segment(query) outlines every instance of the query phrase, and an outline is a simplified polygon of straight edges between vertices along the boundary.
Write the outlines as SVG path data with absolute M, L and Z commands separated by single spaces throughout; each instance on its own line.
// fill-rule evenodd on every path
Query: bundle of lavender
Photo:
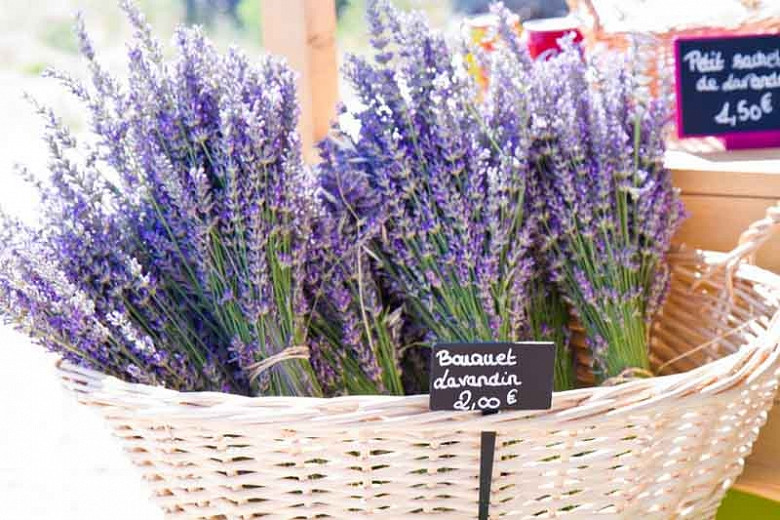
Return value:
M 45 137 L 50 149 L 48 180 L 35 182 L 42 196 L 42 225 L 30 227 L 4 217 L 0 258 L 0 303 L 3 316 L 69 361 L 129 380 L 184 390 L 218 390 L 243 394 L 320 395 L 320 385 L 309 363 L 308 324 L 311 305 L 304 281 L 314 222 L 314 187 L 301 161 L 297 124 L 298 112 L 293 75 L 282 63 L 266 58 L 254 66 L 236 49 L 220 55 L 198 30 L 181 30 L 176 34 L 177 57 L 168 63 L 140 13 L 127 2 L 123 3 L 136 33 L 130 45 L 127 84 L 108 74 L 98 61 L 83 24 L 78 25 L 78 39 L 91 75 L 86 85 L 63 73 L 52 72 L 88 110 L 92 135 L 81 147 L 52 111 L 38 107 L 47 124 Z
M 401 307 L 383 293 L 376 264 L 367 247 L 367 242 L 376 236 L 378 221 L 370 216 L 358 217 L 353 211 L 364 214 L 378 203 L 376 199 L 345 193 L 346 186 L 329 186 L 327 190 L 321 190 L 322 202 L 314 227 L 314 243 L 308 264 L 307 283 L 311 302 L 310 343 L 311 359 L 319 380 L 328 394 L 346 393 L 355 394 L 383 394 L 404 395 L 404 387 L 401 376 Z M 341 198 L 331 198 L 331 193 L 348 198 L 355 205 L 345 212 Z
M 337 212 L 351 219 L 363 232 L 365 246 L 389 294 L 404 304 L 410 320 L 425 333 L 424 343 L 456 341 L 512 341 L 553 338 L 559 346 L 557 389 L 572 387 L 571 359 L 565 339 L 565 308 L 559 304 L 552 319 L 545 305 L 533 306 L 545 299 L 546 288 L 540 286 L 533 244 L 536 231 L 536 216 L 527 212 L 534 205 L 527 198 L 531 138 L 530 106 L 524 95 L 515 95 L 510 103 L 478 104 L 477 87 L 464 68 L 461 50 L 448 44 L 440 33 L 430 29 L 422 15 L 400 13 L 386 0 L 370 2 L 368 16 L 374 60 L 348 56 L 344 73 L 357 98 L 358 110 L 343 110 L 359 123 L 357 136 L 336 124 L 334 138 L 323 143 L 320 176 L 323 191 Z
M 555 387 L 560 390 L 576 386 L 567 331 L 570 311 L 584 325 L 599 381 L 630 369 L 648 370 L 647 325 L 662 301 L 669 279 L 663 258 L 684 211 L 662 163 L 664 114 L 661 102 L 643 101 L 626 65 L 593 66 L 571 44 L 549 62 L 531 62 L 502 14 L 505 45 L 490 65 L 490 90 L 480 97 L 463 61 L 464 49 L 449 44 L 417 14 L 401 14 L 386 0 L 368 4 L 374 59 L 348 57 L 345 76 L 355 90 L 356 106 L 347 111 L 359 126 L 356 134 L 336 124 L 333 137 L 321 144 L 322 162 L 315 177 L 303 166 L 296 129 L 298 110 L 292 74 L 285 66 L 267 57 L 254 66 L 236 49 L 220 55 L 196 29 L 177 32 L 177 58 L 168 62 L 137 9 L 123 2 L 135 30 L 126 84 L 105 72 L 81 23 L 77 35 L 91 75 L 88 85 L 53 71 L 89 112 L 91 136 L 80 144 L 53 112 L 38 104 L 50 150 L 49 175 L 43 182 L 24 171 L 42 197 L 41 222 L 31 227 L 0 213 L 0 313 L 38 341 L 71 362 L 129 380 L 184 390 L 217 390 L 242 394 L 309 395 L 404 393 L 401 344 L 441 342 L 551 340 L 558 346 Z
M 533 142 L 529 159 L 533 170 L 529 187 L 538 221 L 537 234 L 551 284 L 555 284 L 584 328 L 597 382 L 629 371 L 636 375 L 649 374 L 648 325 L 660 307 L 668 289 L 669 274 L 665 259 L 673 235 L 685 216 L 684 207 L 663 163 L 665 127 L 668 119 L 665 100 L 651 97 L 641 88 L 629 56 L 613 55 L 586 61 L 580 49 L 570 41 L 562 41 L 563 51 L 548 61 L 532 62 L 515 33 L 509 29 L 509 13 L 498 7 L 502 35 L 506 44 L 494 61 L 492 95 L 503 102 L 507 91 L 521 91 L 530 101 Z

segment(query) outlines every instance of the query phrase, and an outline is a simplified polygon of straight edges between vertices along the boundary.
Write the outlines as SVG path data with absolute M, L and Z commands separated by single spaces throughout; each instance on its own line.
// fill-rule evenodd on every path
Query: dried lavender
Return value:
M 376 235 L 377 222 L 369 218 L 357 218 L 356 208 L 344 206 L 344 199 L 330 199 L 331 193 L 343 193 L 351 188 L 345 185 L 331 186 L 332 192 L 321 190 L 323 204 L 314 229 L 311 259 L 307 280 L 311 287 L 312 315 L 311 327 L 312 355 L 318 377 L 330 394 L 386 394 L 401 395 L 405 392 L 401 381 L 400 356 L 401 307 L 393 308 L 379 286 L 375 260 L 370 256 L 366 242 Z M 360 206 L 372 203 L 353 193 L 349 198 Z
M 136 33 L 129 47 L 128 82 L 126 88 L 100 65 L 82 23 L 78 27 L 79 46 L 90 70 L 90 84 L 83 84 L 64 74 L 53 73 L 89 110 L 93 141 L 80 165 L 68 157 L 78 153 L 71 137 L 51 115 L 49 183 L 40 183 L 46 216 L 40 229 L 23 231 L 24 241 L 3 246 L 2 311 L 45 344 L 73 361 L 136 381 L 146 381 L 183 389 L 215 389 L 246 393 L 318 395 L 319 389 L 306 358 L 308 305 L 303 283 L 314 202 L 313 185 L 303 167 L 296 128 L 298 113 L 292 73 L 283 65 L 267 57 L 254 66 L 236 49 L 220 55 L 198 30 L 179 30 L 176 36 L 177 58 L 169 63 L 139 11 L 128 2 L 122 2 Z M 3 233 L 14 234 L 19 226 L 7 220 Z
M 491 132 L 492 153 L 499 161 L 501 157 L 514 156 L 515 160 L 528 165 L 532 145 L 532 136 L 530 131 L 532 102 L 527 86 L 531 82 L 532 62 L 515 29 L 510 25 L 511 15 L 500 3 L 491 6 L 499 22 L 498 30 L 505 46 L 497 48 L 491 57 L 482 57 L 484 69 L 490 70 L 490 79 L 483 100 L 488 115 L 487 126 Z M 552 283 L 543 248 L 546 239 L 540 225 L 540 218 L 543 214 L 544 196 L 531 164 L 525 182 L 525 214 L 531 233 L 530 255 L 534 260 L 528 290 L 528 314 L 531 337 L 543 340 L 553 341 L 556 345 L 555 381 L 555 390 L 567 390 L 576 386 L 573 357 L 570 346 L 569 321 L 569 311 L 557 287 Z
M 91 155 L 82 164 L 68 158 L 75 151 L 76 141 L 49 110 L 38 107 L 47 122 L 45 137 L 50 147 L 49 176 L 48 183 L 38 183 L 43 199 L 40 229 L 29 227 L 5 215 L 0 226 L 3 246 L 0 252 L 0 303 L 3 315 L 40 343 L 72 362 L 137 382 L 166 385 L 183 390 L 203 387 L 238 390 L 229 373 L 221 372 L 215 364 L 215 354 L 207 349 L 187 351 L 200 338 L 187 335 L 193 331 L 179 327 L 179 317 L 167 315 L 178 310 L 175 303 L 169 300 L 156 279 L 140 265 L 115 213 L 111 211 L 113 193 L 100 175 Z
M 337 125 L 334 131 L 339 138 L 324 142 L 320 181 L 325 191 L 360 220 L 376 222 L 374 236 L 366 242 L 384 274 L 391 294 L 401 296 L 412 319 L 428 332 L 426 341 L 512 341 L 528 339 L 532 332 L 529 314 L 529 286 L 535 270 L 532 252 L 533 219 L 526 214 L 526 190 L 530 125 L 519 124 L 531 116 L 522 106 L 507 114 L 497 105 L 487 108 L 477 105 L 477 90 L 458 57 L 458 52 L 428 26 L 422 15 L 400 13 L 388 1 L 378 0 L 369 4 L 368 15 L 374 60 L 351 56 L 346 60 L 345 75 L 362 107 L 349 113 L 361 126 L 356 137 Z M 513 117 L 521 118 L 512 126 L 512 143 L 493 128 Z M 538 321 L 538 330 L 550 321 L 544 318 Z
M 537 215 L 549 272 L 586 330 L 588 345 L 593 354 L 598 381 L 631 369 L 649 370 L 647 326 L 662 302 L 670 278 L 664 259 L 673 235 L 685 212 L 663 164 L 665 113 L 663 100 L 645 98 L 627 63 L 614 56 L 602 62 L 588 63 L 572 42 L 563 42 L 564 50 L 555 58 L 531 65 L 522 51 L 502 55 L 508 66 L 526 69 L 524 87 L 532 100 L 534 142 L 531 159 L 536 172 L 532 184 L 537 205 L 533 212 Z

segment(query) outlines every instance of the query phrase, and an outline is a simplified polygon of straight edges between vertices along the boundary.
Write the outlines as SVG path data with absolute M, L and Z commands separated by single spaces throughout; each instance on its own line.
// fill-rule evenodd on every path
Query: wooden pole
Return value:
M 336 41 L 336 17 L 335 0 L 260 0 L 263 43 L 267 52 L 284 57 L 292 68 L 299 74 L 298 91 L 301 109 L 300 128 L 304 157 L 309 162 L 316 162 L 317 154 L 315 148 L 316 143 L 326 136 L 335 112 L 338 95 L 338 71 Z

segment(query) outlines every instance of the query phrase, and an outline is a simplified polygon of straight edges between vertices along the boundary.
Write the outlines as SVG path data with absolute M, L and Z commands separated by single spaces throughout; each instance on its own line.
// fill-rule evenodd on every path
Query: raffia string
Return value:
M 292 346 L 285 349 L 276 354 L 270 356 L 259 362 L 254 364 L 249 367 L 250 373 L 250 381 L 254 381 L 264 373 L 267 370 L 279 363 L 294 359 L 309 359 L 309 350 L 308 346 Z

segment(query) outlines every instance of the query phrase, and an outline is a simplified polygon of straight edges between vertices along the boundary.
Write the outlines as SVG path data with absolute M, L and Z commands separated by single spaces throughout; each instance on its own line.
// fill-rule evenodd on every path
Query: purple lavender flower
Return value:
M 302 163 L 297 127 L 298 111 L 292 71 L 270 57 L 253 64 L 237 49 L 221 55 L 197 29 L 176 32 L 177 58 L 167 62 L 142 15 L 129 1 L 123 3 L 136 35 L 129 45 L 127 85 L 105 72 L 80 19 L 77 26 L 79 45 L 90 72 L 88 85 L 61 73 L 51 73 L 88 108 L 95 145 L 80 147 L 49 110 L 38 108 L 48 125 L 46 136 L 51 152 L 48 183 L 39 183 L 45 210 L 42 229 L 28 229 L 3 246 L 0 278 L 3 313 L 50 348 L 77 362 L 129 379 L 189 390 L 229 388 L 236 393 L 319 394 L 309 363 L 295 356 L 262 372 L 257 369 L 269 356 L 306 347 L 309 310 L 303 283 L 312 224 L 314 186 Z M 15 235 L 20 226 L 8 219 L 4 232 Z M 114 170 L 115 184 L 105 180 L 104 170 Z
M 535 339 L 553 341 L 556 345 L 555 390 L 566 390 L 574 387 L 576 383 L 568 328 L 569 312 L 562 296 L 553 283 L 554 269 L 547 262 L 546 246 L 548 238 L 542 227 L 548 219 L 544 195 L 534 173 L 533 154 L 533 130 L 538 122 L 527 88 L 532 73 L 531 62 L 524 43 L 520 42 L 516 32 L 509 24 L 510 14 L 499 3 L 491 8 L 498 15 L 499 29 L 504 45 L 482 64 L 490 73 L 490 80 L 482 101 L 488 114 L 487 127 L 491 129 L 490 141 L 493 145 L 493 156 L 507 165 L 503 171 L 516 176 L 520 165 L 525 169 L 523 184 L 523 217 L 526 222 L 527 235 L 523 238 L 528 244 L 528 258 L 524 261 L 531 274 L 527 287 L 514 286 L 515 293 L 525 294 L 525 299 L 516 299 L 510 314 L 514 319 L 526 315 L 529 323 L 529 336 Z
M 533 211 L 539 222 L 540 244 L 551 277 L 588 333 L 598 379 L 602 380 L 630 368 L 649 369 L 647 325 L 662 302 L 669 277 L 664 258 L 673 234 L 685 215 L 682 205 L 663 162 L 663 140 L 667 116 L 662 102 L 644 96 L 628 64 L 615 55 L 588 63 L 571 41 L 563 41 L 563 52 L 550 60 L 531 63 L 515 45 L 498 55 L 493 67 L 499 74 L 492 96 L 501 101 L 509 95 L 501 89 L 521 89 L 529 94 L 533 137 L 529 158 L 534 170 L 530 185 L 536 201 Z M 515 83 L 510 82 L 499 76 L 505 70 L 514 70 Z
M 327 382 L 326 386 L 330 393 L 380 393 L 403 394 L 399 358 L 400 354 L 399 335 L 402 324 L 398 310 L 393 310 L 392 303 L 382 296 L 377 282 L 376 263 L 367 252 L 368 242 L 377 236 L 378 224 L 369 218 L 358 218 L 355 208 L 344 206 L 344 199 L 338 201 L 330 200 L 331 194 L 322 190 L 323 208 L 315 222 L 307 281 L 312 310 L 311 343 L 313 361 L 318 380 Z M 349 190 L 360 205 L 359 187 L 342 185 L 339 178 L 334 193 Z
M 502 130 L 492 127 L 491 113 L 477 103 L 477 87 L 457 60 L 457 51 L 418 14 L 400 13 L 387 0 L 370 1 L 367 18 L 375 53 L 373 61 L 352 56 L 347 58 L 344 74 L 355 92 L 360 109 L 346 110 L 361 126 L 357 137 L 336 125 L 334 138 L 323 143 L 320 182 L 328 205 L 357 222 L 376 221 L 376 232 L 365 237 L 366 248 L 376 261 L 389 295 L 404 303 L 408 317 L 430 331 L 430 341 L 511 340 L 527 339 L 529 324 L 526 308 L 528 287 L 534 263 L 530 254 L 531 230 L 525 214 L 526 156 L 530 133 L 513 131 L 518 141 L 508 148 L 497 148 L 494 142 Z M 527 120 L 528 111 L 520 105 L 512 115 Z

